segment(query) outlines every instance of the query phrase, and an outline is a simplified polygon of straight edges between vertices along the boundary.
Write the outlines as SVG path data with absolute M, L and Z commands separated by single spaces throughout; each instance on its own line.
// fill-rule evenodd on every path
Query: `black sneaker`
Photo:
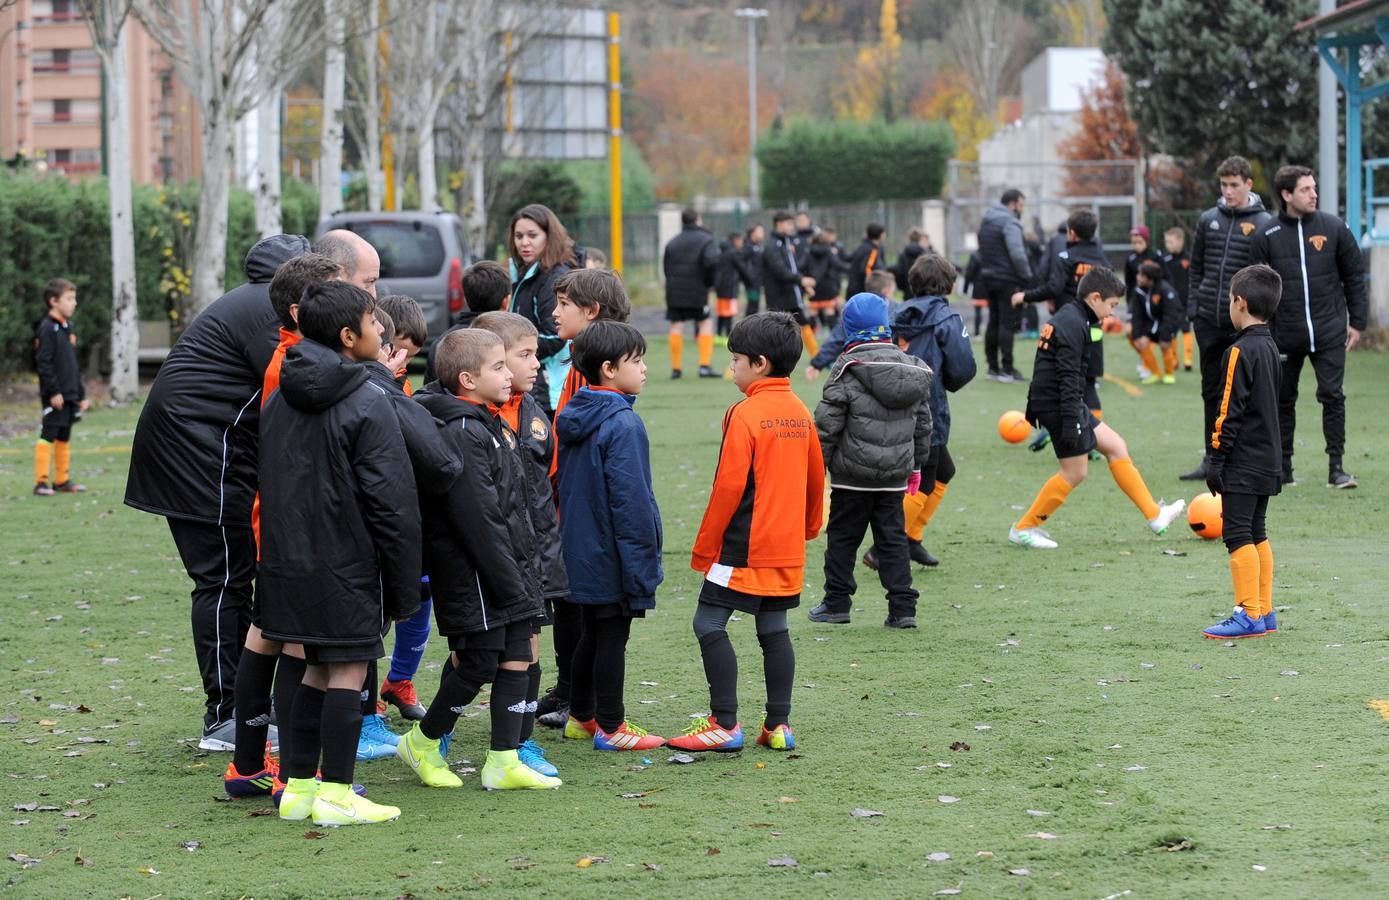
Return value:
M 989 367 L 987 374 L 987 378 L 996 381 L 1004 381 L 1005 379 L 1000 369 Z
M 1207 461 L 1204 457 L 1196 469 L 1180 475 L 1178 480 L 1187 481 L 1195 481 L 1204 482 L 1208 472 Z
M 922 542 L 908 539 L 909 553 L 911 560 L 921 565 L 928 567 L 935 567 L 939 565 L 939 559 L 935 557 L 923 546 Z
M 703 365 L 699 367 L 698 377 L 703 378 L 721 378 L 722 376 L 713 370 L 711 366 L 705 366 Z
M 679 380 L 682 376 L 682 370 L 678 369 L 673 369 L 671 373 L 671 380 Z
M 536 722 L 546 727 L 558 729 L 564 728 L 569 718 L 570 712 L 569 702 L 565 702 L 555 709 L 543 715 L 536 714 Z
M 1353 475 L 1347 473 L 1339 466 L 1333 465 L 1329 471 L 1327 487 L 1334 489 L 1353 489 L 1358 487 L 1358 482 Z
M 862 558 L 863 564 L 874 571 L 878 571 L 878 560 L 873 548 L 871 546 L 865 553 Z
M 536 713 L 537 717 L 551 713 L 564 706 L 568 706 L 568 699 L 557 694 L 555 687 L 552 687 L 543 695 L 538 699 Z
M 896 617 L 890 616 L 884 620 L 884 626 L 889 628 L 904 629 L 915 629 L 918 627 L 915 616 L 908 616 Z
M 850 612 L 833 612 L 824 602 L 808 611 L 808 617 L 812 622 L 834 624 L 850 624 Z
M 1285 487 L 1291 487 L 1297 484 L 1293 470 L 1289 467 L 1285 466 L 1281 475 L 1281 484 Z
M 1029 379 L 1015 368 L 1010 368 L 1002 373 L 1004 377 L 1000 380 L 1005 380 L 1012 383 L 1028 383 Z

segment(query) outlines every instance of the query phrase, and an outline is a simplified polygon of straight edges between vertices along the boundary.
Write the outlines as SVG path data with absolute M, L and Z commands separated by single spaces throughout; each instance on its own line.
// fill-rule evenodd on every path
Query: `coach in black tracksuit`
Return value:
M 256 550 L 249 517 L 257 485 L 258 429 L 264 371 L 277 346 L 279 323 L 269 299 L 269 284 L 280 263 L 310 251 L 309 240 L 297 235 L 276 235 L 258 242 L 249 252 L 243 266 L 249 282 L 220 297 L 192 321 L 171 350 L 149 392 L 134 434 L 125 504 L 166 518 L 185 570 L 193 581 L 191 616 L 196 655 L 206 697 L 204 736 L 232 723 L 235 673 L 249 624 L 251 591 L 256 569 Z
M 1277 171 L 1273 188 L 1279 193 L 1280 216 L 1257 232 L 1251 251 L 1251 262 L 1269 263 L 1283 279 L 1281 300 L 1273 324 L 1273 334 L 1284 360 L 1279 396 L 1279 417 L 1282 441 L 1282 475 L 1284 483 L 1293 483 L 1295 414 L 1299 379 L 1304 361 L 1310 361 L 1317 380 L 1316 398 L 1322 407 L 1323 430 L 1329 463 L 1328 487 L 1356 488 L 1358 481 L 1343 469 L 1345 430 L 1345 396 L 1342 389 L 1347 351 L 1355 347 L 1367 323 L 1367 294 L 1361 254 L 1355 238 L 1343 221 L 1318 209 L 1315 179 L 1310 168 L 1286 165 Z
M 1025 199 L 1020 191 L 1010 188 L 1001 195 L 1000 203 L 986 209 L 978 234 L 980 266 L 978 280 L 986 289 L 989 305 L 989 319 L 985 335 L 985 352 L 988 365 L 988 378 L 1010 382 L 1026 380 L 1013 364 L 1013 310 L 1010 299 L 1016 291 L 1025 289 L 1033 278 L 1020 218 Z
M 1192 320 L 1200 354 L 1201 390 L 1204 410 L 1203 439 L 1206 454 L 1197 469 L 1179 476 L 1182 480 L 1201 481 L 1205 478 L 1212 434 L 1222 390 L 1220 360 L 1236 335 L 1229 316 L 1229 283 L 1234 274 L 1250 263 L 1250 252 L 1255 233 L 1272 219 L 1259 196 L 1252 193 L 1252 170 L 1247 160 L 1234 156 L 1223 161 L 1217 170 L 1222 196 L 1218 204 L 1202 214 L 1196 225 L 1190 269 L 1190 294 L 1187 311 Z

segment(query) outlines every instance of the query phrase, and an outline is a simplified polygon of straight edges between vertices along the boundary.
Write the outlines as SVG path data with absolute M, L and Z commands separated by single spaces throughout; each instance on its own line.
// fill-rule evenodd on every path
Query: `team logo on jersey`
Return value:
M 1181 267 L 1185 270 L 1189 269 L 1190 265 L 1190 259 L 1183 259 L 1181 262 Z
M 1212 220 L 1209 226 L 1210 230 L 1220 230 L 1220 225 L 1218 220 Z
M 1320 252 L 1323 248 L 1327 240 L 1326 235 L 1313 235 L 1308 238 L 1309 243 L 1314 247 L 1315 251 Z
M 1094 267 L 1092 264 L 1086 263 L 1080 263 L 1076 265 L 1075 276 L 1077 280 L 1084 278 Z
M 536 441 L 543 441 L 547 439 L 549 434 L 549 427 L 542 417 L 537 416 L 532 419 L 529 427 L 532 439 Z
M 1255 225 L 1251 223 L 1241 223 L 1240 228 L 1244 236 L 1249 236 L 1255 229 Z
M 514 450 L 516 447 L 516 437 L 509 428 L 503 428 L 502 431 L 503 437 L 509 448 Z

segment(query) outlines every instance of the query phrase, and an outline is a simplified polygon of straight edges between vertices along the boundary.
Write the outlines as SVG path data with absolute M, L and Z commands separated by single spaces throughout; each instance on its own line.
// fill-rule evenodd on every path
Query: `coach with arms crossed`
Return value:
M 1339 489 L 1355 488 L 1359 482 L 1343 469 L 1345 430 L 1345 396 L 1342 389 L 1347 351 L 1354 349 L 1367 323 L 1367 295 L 1361 254 L 1355 238 L 1341 219 L 1317 209 L 1318 197 L 1312 169 L 1289 164 L 1278 170 L 1272 183 L 1282 209 L 1277 219 L 1258 230 L 1251 251 L 1251 262 L 1269 263 L 1283 279 L 1282 294 L 1274 321 L 1274 336 L 1283 359 L 1279 399 L 1283 484 L 1294 484 L 1292 461 L 1298 384 L 1304 361 L 1310 360 L 1317 382 L 1316 398 L 1322 407 L 1323 430 L 1329 462 L 1328 487 Z

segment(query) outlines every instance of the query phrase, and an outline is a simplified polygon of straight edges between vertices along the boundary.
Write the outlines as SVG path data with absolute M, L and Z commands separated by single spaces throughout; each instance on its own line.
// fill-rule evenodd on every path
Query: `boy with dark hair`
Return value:
M 789 719 L 795 662 L 786 613 L 799 605 L 804 578 L 805 542 L 815 538 L 823 521 L 823 460 L 809 410 L 792 391 L 789 379 L 803 348 L 794 319 L 783 313 L 766 313 L 746 318 L 735 327 L 729 341 L 734 385 L 747 396 L 726 412 L 718 465 L 711 494 L 691 555 L 691 567 L 705 576 L 693 622 L 710 691 L 710 716 L 697 719 L 683 736 L 672 739 L 668 746 L 685 751 L 741 751 L 745 740 L 737 714 L 737 658 L 725 627 L 734 611 L 753 615 L 762 652 L 767 696 L 766 710 L 757 742 L 774 750 L 793 750 L 796 745 Z
M 1131 340 L 1150 375 L 1142 381 L 1146 384 L 1162 383 L 1171 385 L 1176 383 L 1177 354 L 1173 338 L 1181 315 L 1176 291 L 1163 279 L 1163 266 L 1155 260 L 1145 260 L 1140 266 L 1137 276 L 1131 320 Z M 1160 357 L 1152 348 L 1155 341 L 1161 351 Z
M 511 397 L 501 406 L 499 415 L 515 436 L 524 474 L 523 488 L 535 535 L 546 615 L 532 620 L 534 633 L 531 639 L 531 664 L 527 671 L 528 683 L 518 754 L 520 761 L 544 775 L 557 776 L 559 772 L 545 758 L 546 752 L 532 738 L 537 709 L 542 673 L 539 662 L 538 639 L 541 626 L 553 619 L 553 605 L 568 598 L 568 584 L 563 562 L 551 477 L 555 442 L 550 421 L 530 393 L 539 371 L 538 331 L 526 316 L 496 310 L 478 317 L 472 327 L 496 333 L 503 341 L 508 368 L 513 376 Z
M 1164 269 L 1164 276 L 1177 293 L 1181 310 L 1180 322 L 1176 339 L 1181 345 L 1180 353 L 1184 370 L 1189 372 L 1192 368 L 1195 340 L 1188 308 L 1189 300 L 1189 273 L 1191 261 L 1185 249 L 1185 230 L 1179 226 L 1175 226 L 1164 232 L 1164 244 L 1165 252 L 1161 259 Z
M 746 229 L 744 246 L 737 260 L 741 279 L 745 289 L 747 301 L 746 316 L 758 313 L 762 295 L 763 277 L 762 256 L 765 237 L 765 227 L 760 224 L 752 224 Z
M 492 260 L 480 260 L 464 270 L 462 274 L 462 285 L 466 307 L 454 320 L 453 324 L 440 337 L 461 329 L 469 327 L 475 318 L 484 313 L 507 308 L 511 299 L 512 281 L 507 268 Z M 436 379 L 433 347 L 427 355 L 424 383 L 428 384 Z
M 846 340 L 842 321 L 837 321 L 831 331 L 829 337 L 812 352 L 812 358 L 805 373 L 806 381 L 814 381 L 824 369 L 830 368 L 843 351 Z M 889 270 L 879 270 L 870 274 L 866 280 L 866 292 L 881 297 L 888 302 L 889 318 L 895 313 L 895 306 L 892 299 L 895 286 L 895 276 Z
M 744 244 L 742 232 L 729 232 L 719 248 L 719 255 L 714 285 L 716 301 L 716 324 L 715 333 L 716 341 L 725 342 L 738 314 L 738 295 L 741 278 L 741 255 Z
M 1151 246 L 1151 233 L 1146 225 L 1139 224 L 1130 229 L 1129 236 L 1131 251 L 1125 259 L 1124 276 L 1127 306 L 1131 325 L 1138 319 L 1145 319 L 1140 324 L 1149 324 L 1152 318 L 1145 315 L 1138 294 L 1138 273 L 1142 265 L 1147 262 L 1158 262 L 1159 258 Z M 1149 356 L 1137 347 L 1137 340 L 1141 335 L 1136 329 L 1130 328 L 1130 344 L 1140 356 L 1140 377 L 1145 380 L 1158 374 L 1154 366 L 1149 364 Z
M 439 380 L 416 395 L 419 402 L 437 419 L 446 448 L 467 473 L 441 496 L 423 498 L 424 554 L 431 581 L 436 619 L 451 651 L 436 693 L 425 714 L 399 742 L 396 753 L 428 787 L 455 788 L 462 784 L 440 755 L 440 739 L 452 732 L 462 712 L 486 684 L 492 684 L 490 748 L 480 776 L 486 790 L 558 788 L 562 783 L 525 765 L 518 756 L 525 713 L 534 619 L 543 614 L 535 532 L 524 494 L 525 476 L 514 433 L 505 426 L 497 410 L 511 398 L 513 380 L 502 339 L 488 330 L 471 328 L 448 333 L 436 346 Z
M 75 350 L 76 338 L 69 321 L 77 305 L 76 286 L 66 279 L 53 278 L 45 286 L 42 296 L 48 311 L 36 326 L 34 343 L 41 404 L 43 408 L 41 435 L 35 446 L 35 485 L 32 492 L 38 496 L 52 496 L 56 493 L 81 493 L 86 487 L 72 481 L 70 474 L 71 457 L 70 438 L 72 426 L 89 407 Z M 49 484 L 50 462 L 54 469 L 54 482 Z
M 1202 632 L 1209 639 L 1257 637 L 1278 630 L 1272 601 L 1274 561 L 1266 530 L 1268 498 L 1281 492 L 1283 470 L 1278 405 L 1281 368 L 1279 351 L 1269 324 L 1281 301 L 1282 279 L 1271 267 L 1261 264 L 1244 268 L 1231 278 L 1229 314 L 1238 336 L 1222 360 L 1224 386 L 1215 431 L 1211 437 L 1212 455 L 1206 478 L 1208 488 L 1222 497 L 1223 539 L 1228 551 L 1235 598 L 1233 615 Z
M 1090 380 L 1089 351 L 1091 330 L 1117 307 L 1124 294 L 1123 282 L 1108 268 L 1094 268 L 1081 279 L 1076 298 L 1058 310 L 1040 334 L 1033 379 L 1029 387 L 1026 415 L 1029 422 L 1048 431 L 1061 470 L 1046 483 L 1022 518 L 1010 528 L 1009 542 L 1034 549 L 1054 549 L 1058 546 L 1040 526 L 1063 504 L 1070 491 L 1086 479 L 1090 451 L 1097 449 L 1108 459 L 1110 471 L 1118 485 L 1142 513 L 1153 533 L 1162 535 L 1186 505 L 1182 499 L 1168 505 L 1155 502 L 1132 461 L 1123 438 L 1107 424 L 1099 421 L 1086 402 L 1086 387 Z
M 814 417 L 831 485 L 830 512 L 826 532 L 824 600 L 808 612 L 812 622 L 847 624 L 856 584 L 852 573 L 858 547 L 871 526 L 882 585 L 887 592 L 889 610 L 884 625 L 891 628 L 915 628 L 917 592 L 912 585 L 903 509 L 904 492 L 915 493 L 930 454 L 931 416 L 929 397 L 932 374 L 926 364 L 893 346 L 888 302 L 874 294 L 858 294 L 846 305 L 842 321 L 846 339 L 845 349 L 835 363 Z
M 821 228 L 810 241 L 805 254 L 805 272 L 815 280 L 815 287 L 810 296 L 809 305 L 811 319 L 832 332 L 838 320 L 838 309 L 840 304 L 841 274 L 849 272 L 850 267 L 837 240 L 837 230 L 832 226 L 826 225 Z
M 390 344 L 397 349 L 405 349 L 407 353 L 407 361 L 419 353 L 427 341 L 428 335 L 428 325 L 423 311 L 418 302 L 411 296 L 402 294 L 391 294 L 377 299 L 377 307 L 391 317 L 394 327 Z
M 580 389 L 556 419 L 555 429 L 561 443 L 557 477 L 563 557 L 569 579 L 570 601 L 581 608 L 581 632 L 572 656 L 572 688 L 565 737 L 591 739 L 595 750 L 648 750 L 665 744 L 665 740 L 627 722 L 623 701 L 626 647 L 632 621 L 655 607 L 655 591 L 663 579 L 661 564 L 662 527 L 652 485 L 648 438 L 641 420 L 632 407 L 646 380 L 645 341 L 638 329 L 624 323 L 596 320 L 573 341 L 574 365 L 590 384 Z
M 866 278 L 874 272 L 887 269 L 883 256 L 882 240 L 886 229 L 882 224 L 870 223 L 866 226 L 864 239 L 851 255 L 848 262 L 848 276 L 845 292 L 850 297 L 871 290 L 866 285 Z M 895 276 L 893 282 L 895 287 Z
M 298 320 L 304 339 L 286 353 L 278 390 L 266 405 L 260 420 L 261 554 L 257 588 L 261 629 L 268 640 L 304 644 L 307 668 L 291 710 L 281 710 L 292 738 L 281 760 L 286 786 L 280 801 L 280 818 L 333 826 L 386 821 L 399 817 L 399 808 L 379 805 L 352 792 L 352 778 L 361 720 L 361 693 L 369 661 L 382 656 L 383 623 L 412 614 L 418 603 L 420 529 L 414 477 L 404 439 L 387 393 L 371 382 L 363 363 L 376 360 L 380 347 L 370 295 L 352 285 L 333 282 L 312 285 L 299 305 Z M 314 780 L 321 763 L 322 785 Z

